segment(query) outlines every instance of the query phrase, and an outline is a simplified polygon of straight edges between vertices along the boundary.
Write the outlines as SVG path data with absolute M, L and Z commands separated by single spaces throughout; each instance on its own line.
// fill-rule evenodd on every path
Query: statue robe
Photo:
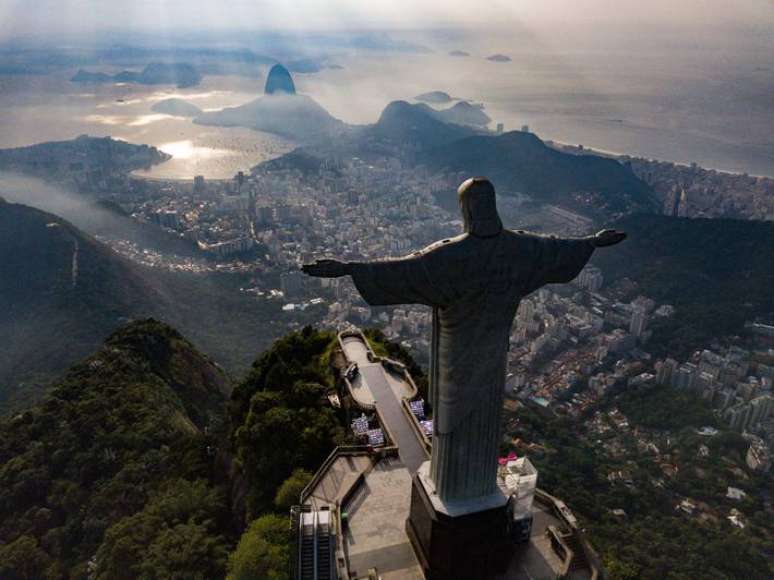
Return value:
M 595 249 L 589 239 L 562 239 L 506 230 L 499 233 L 488 238 L 465 234 L 432 244 L 423 250 L 402 258 L 353 265 L 352 279 L 363 297 L 370 305 L 423 304 L 433 307 L 433 319 L 430 378 L 430 399 L 434 415 L 432 455 L 430 474 L 440 498 L 447 502 L 484 496 L 496 491 L 496 475 L 510 330 L 520 299 L 545 284 L 569 282 L 576 277 Z

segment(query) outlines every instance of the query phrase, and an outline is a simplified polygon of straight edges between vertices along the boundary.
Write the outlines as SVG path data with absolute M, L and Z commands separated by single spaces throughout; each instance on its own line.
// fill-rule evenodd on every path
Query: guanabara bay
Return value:
M 236 3 L 189 0 L 131 3 L 90 0 L 0 1 L 0 580 L 742 580 L 774 578 L 774 115 L 770 5 L 750 0 L 723 6 L 710 0 L 516 3 L 315 1 Z

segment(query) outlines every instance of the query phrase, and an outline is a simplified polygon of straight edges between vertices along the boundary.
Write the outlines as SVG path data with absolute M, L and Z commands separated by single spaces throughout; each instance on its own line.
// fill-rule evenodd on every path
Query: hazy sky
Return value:
M 628 26 L 656 25 L 668 28 L 697 27 L 748 26 L 763 29 L 774 24 L 774 3 L 770 0 L 447 0 L 439 1 L 401 0 L 217 0 L 0 0 L 0 41 L 29 34 L 38 35 L 120 29 L 159 31 L 171 29 L 204 30 L 237 28 L 242 29 L 283 29 L 336 31 L 358 29 L 400 29 L 423 30 L 438 28 L 476 30 L 496 28 L 502 30 L 514 25 L 529 28 L 541 28 L 547 25 L 584 27 L 606 24 Z

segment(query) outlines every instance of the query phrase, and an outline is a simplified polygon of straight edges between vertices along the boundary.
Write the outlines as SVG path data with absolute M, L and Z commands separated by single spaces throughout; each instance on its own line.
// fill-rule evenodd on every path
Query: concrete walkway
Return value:
M 393 439 L 393 443 L 398 446 L 400 459 L 412 475 L 416 472 L 420 465 L 429 458 L 422 443 L 402 407 L 401 396 L 395 392 L 398 384 L 380 363 L 373 363 L 368 360 L 368 348 L 359 337 L 347 337 L 342 340 L 347 359 L 358 364 L 359 372 L 353 383 L 353 391 L 359 402 L 363 401 L 375 404 Z M 404 382 L 405 393 L 411 393 L 411 387 Z

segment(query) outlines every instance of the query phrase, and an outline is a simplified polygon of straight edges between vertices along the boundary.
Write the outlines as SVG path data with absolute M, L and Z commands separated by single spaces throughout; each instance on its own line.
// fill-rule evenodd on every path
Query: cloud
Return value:
M 51 184 L 37 178 L 6 172 L 0 172 L 0 196 L 9 202 L 25 204 L 51 213 L 64 218 L 72 222 L 77 226 L 93 234 L 107 223 L 116 222 L 116 216 L 97 206 L 92 202 L 66 189 Z
M 774 22 L 774 13 L 768 0 L 739 0 L 727 3 L 717 0 L 581 0 L 493 0 L 471 4 L 470 0 L 437 0 L 433 1 L 399 0 L 376 2 L 357 0 L 231 0 L 227 3 L 199 0 L 17 0 L 0 0 L 0 41 L 25 34 L 78 33 L 122 29 L 151 32 L 178 30 L 284 30 L 329 31 L 383 29 L 425 30 L 446 28 L 503 30 L 515 23 L 525 26 L 625 26 L 640 23 L 656 23 L 669 26 L 754 25 L 762 26 Z

